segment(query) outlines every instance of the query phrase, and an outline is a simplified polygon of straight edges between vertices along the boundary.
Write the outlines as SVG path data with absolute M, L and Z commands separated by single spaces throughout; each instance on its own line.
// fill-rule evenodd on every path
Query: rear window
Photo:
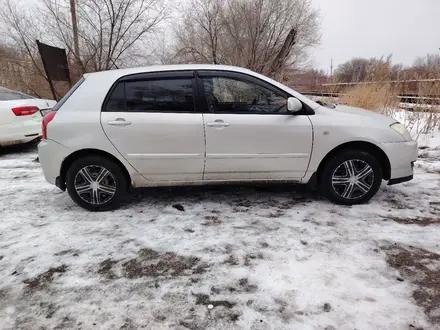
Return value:
M 35 97 L 16 91 L 10 90 L 6 88 L 1 88 L 0 86 L 0 101 L 9 101 L 13 100 L 30 99 L 34 99 Z
M 52 110 L 53 111 L 58 111 L 61 107 L 76 90 L 84 81 L 85 80 L 83 76 L 68 92 L 59 102 L 58 101 Z
M 192 80 L 187 78 L 167 78 L 163 79 L 140 80 L 120 82 L 115 86 L 108 97 L 103 111 L 110 112 L 170 112 L 175 113 L 184 112 L 194 112 L 194 104 Z

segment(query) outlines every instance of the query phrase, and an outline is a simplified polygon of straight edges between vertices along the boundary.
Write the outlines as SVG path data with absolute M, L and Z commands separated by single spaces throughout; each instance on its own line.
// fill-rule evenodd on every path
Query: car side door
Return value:
M 197 72 L 200 92 L 205 96 L 204 103 L 205 110 L 204 117 L 206 144 L 206 155 L 204 180 L 234 181 L 249 180 L 299 180 L 305 175 L 311 154 L 313 134 L 311 121 L 304 110 L 298 115 L 290 113 L 287 108 L 288 93 L 256 77 L 243 73 L 224 71 L 202 71 Z
M 176 71 L 174 72 L 149 73 L 126 76 L 116 82 L 105 100 L 101 116 L 101 124 L 109 140 L 129 163 L 148 180 L 155 182 L 189 182 L 202 180 L 204 164 L 205 143 L 204 136 L 204 128 L 202 114 L 197 112 L 195 106 L 195 101 L 198 91 L 193 71 Z

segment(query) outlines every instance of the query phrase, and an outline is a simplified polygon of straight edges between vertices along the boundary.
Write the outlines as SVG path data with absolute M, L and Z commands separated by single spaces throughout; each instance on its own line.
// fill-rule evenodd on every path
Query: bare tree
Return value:
M 20 56 L 20 60 L 15 61 L 17 66 L 22 66 L 22 71 L 27 73 L 23 77 L 34 77 L 33 81 L 47 80 L 42 65 L 36 45 L 36 39 L 66 49 L 70 63 L 71 72 L 74 81 L 85 72 L 104 70 L 132 65 L 136 52 L 146 53 L 148 39 L 167 16 L 169 8 L 166 0 L 86 0 L 76 1 L 76 8 L 77 28 L 72 25 L 71 0 L 38 0 L 33 7 L 17 0 L 0 0 L 0 27 L 2 31 L 2 35 L 7 37 L 1 41 L 11 46 Z M 78 41 L 75 40 L 73 30 L 78 28 Z M 32 87 L 25 80 L 27 90 Z M 34 94 L 39 94 L 35 89 Z
M 310 47 L 316 45 L 319 41 L 320 37 L 318 33 L 319 27 L 318 12 L 312 8 L 310 0 L 193 0 L 184 8 L 182 20 L 176 29 L 176 54 L 175 59 L 179 62 L 189 62 L 223 64 L 242 66 L 268 75 L 275 76 L 282 73 L 283 69 L 297 65 L 302 57 Z
M 219 64 L 221 60 L 219 56 L 223 55 L 219 52 L 220 44 L 220 38 L 223 28 L 222 0 L 193 0 L 187 9 L 180 24 L 176 29 L 176 37 L 178 46 L 176 57 L 180 62 L 209 63 Z
M 440 78 L 440 54 L 428 54 L 423 57 L 419 57 L 414 61 L 413 66 L 414 71 L 418 78 Z
M 397 76 L 399 68 L 398 66 L 393 67 L 391 59 L 391 54 L 384 59 L 383 57 L 366 59 L 364 58 L 354 58 L 338 66 L 335 71 L 335 75 L 338 82 L 342 82 L 346 83 L 351 82 L 376 81 L 391 80 Z
M 35 41 L 43 34 L 37 23 L 35 16 L 31 15 L 18 3 L 11 0 L 3 0 L 0 4 L 0 33 L 6 37 L 2 39 L 4 49 L 8 49 L 8 51 L 3 53 L 3 57 L 1 60 L 6 62 L 8 66 L 3 66 L 4 72 L 10 74 L 14 77 L 14 81 L 9 84 L 12 89 L 21 86 L 21 90 L 31 93 L 37 96 L 50 96 L 46 87 L 47 78 L 44 73 L 43 67 L 40 59 Z
M 74 59 L 81 65 L 81 71 L 93 71 L 106 70 L 123 66 L 126 59 L 131 55 L 130 50 L 143 42 L 166 17 L 168 13 L 168 8 L 165 0 L 82 0 L 77 3 L 78 30 L 80 54 L 79 58 Z M 44 5 L 41 11 L 47 30 L 53 31 L 52 35 L 59 43 L 63 44 L 72 56 L 76 54 L 72 32 L 73 28 L 69 13 L 70 9 L 66 0 L 41 0 Z

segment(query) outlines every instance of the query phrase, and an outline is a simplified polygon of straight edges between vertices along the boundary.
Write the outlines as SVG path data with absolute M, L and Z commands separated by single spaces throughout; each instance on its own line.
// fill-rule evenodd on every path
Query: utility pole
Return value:
M 72 25 L 73 38 L 74 46 L 74 54 L 76 62 L 79 67 L 81 67 L 81 63 L 79 49 L 78 29 L 77 22 L 76 11 L 76 7 L 75 0 L 70 0 L 70 6 Z
M 331 59 L 330 70 L 330 77 L 332 80 L 333 74 L 333 59 Z

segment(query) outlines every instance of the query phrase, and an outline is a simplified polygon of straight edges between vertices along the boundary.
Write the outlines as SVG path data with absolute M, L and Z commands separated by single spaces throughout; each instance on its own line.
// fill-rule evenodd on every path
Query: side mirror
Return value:
M 289 97 L 287 100 L 287 107 L 288 111 L 292 112 L 293 113 L 297 112 L 301 110 L 302 110 L 303 106 L 301 102 L 297 99 L 293 97 Z

